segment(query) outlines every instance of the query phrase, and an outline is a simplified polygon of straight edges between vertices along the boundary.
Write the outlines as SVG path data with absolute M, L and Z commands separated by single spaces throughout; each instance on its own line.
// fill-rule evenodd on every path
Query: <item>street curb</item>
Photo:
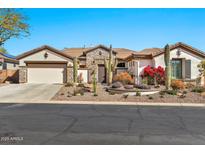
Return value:
M 12 101 L 14 102 L 8 101 L 0 101 L 0 105 L 2 102 L 2 104 L 6 103 L 15 104 L 19 103 L 22 104 L 65 104 L 70 105 L 68 104 L 77 105 L 127 105 L 144 106 L 165 106 L 182 107 L 205 107 L 205 103 L 161 103 L 141 102 L 117 102 L 99 101 L 44 101 L 46 100 L 38 101 L 33 101 L 27 100 L 29 101 Z

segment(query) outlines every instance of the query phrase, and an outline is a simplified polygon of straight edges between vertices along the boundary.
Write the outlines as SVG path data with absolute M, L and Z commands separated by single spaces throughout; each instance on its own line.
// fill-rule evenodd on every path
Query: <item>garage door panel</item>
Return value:
M 28 68 L 28 83 L 64 83 L 65 75 L 65 69 L 63 68 Z

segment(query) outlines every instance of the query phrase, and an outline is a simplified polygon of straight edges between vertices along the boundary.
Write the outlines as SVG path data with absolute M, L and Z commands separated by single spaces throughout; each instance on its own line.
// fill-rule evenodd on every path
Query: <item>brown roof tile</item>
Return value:
M 84 52 L 91 50 L 93 48 L 65 48 L 62 52 L 72 57 L 77 57 L 82 56 Z M 117 53 L 116 57 L 117 55 L 117 58 L 123 59 L 132 54 L 133 53 L 135 53 L 135 51 L 123 48 L 113 48 L 113 50 Z

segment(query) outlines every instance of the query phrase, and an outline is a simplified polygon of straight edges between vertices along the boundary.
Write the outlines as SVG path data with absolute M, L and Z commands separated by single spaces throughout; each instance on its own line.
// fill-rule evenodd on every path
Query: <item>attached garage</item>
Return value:
M 68 82 L 72 73 L 69 68 L 71 68 L 73 64 L 73 60 L 72 57 L 68 56 L 54 48 L 47 46 L 43 46 L 38 48 L 37 48 L 22 54 L 17 57 L 19 61 L 19 82 L 22 83 L 58 83 L 60 84 Z
M 66 64 L 48 64 L 43 63 L 39 64 L 27 64 L 27 82 L 30 83 L 65 83 L 66 81 Z

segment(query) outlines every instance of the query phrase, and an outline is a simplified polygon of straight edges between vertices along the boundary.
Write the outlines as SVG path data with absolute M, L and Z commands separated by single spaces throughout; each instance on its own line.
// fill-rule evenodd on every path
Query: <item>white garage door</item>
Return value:
M 27 79 L 28 83 L 64 83 L 65 75 L 65 69 L 62 67 L 58 67 L 54 68 L 56 67 L 51 68 L 47 67 L 43 68 L 39 68 L 31 67 L 33 68 L 28 68 L 27 71 Z

